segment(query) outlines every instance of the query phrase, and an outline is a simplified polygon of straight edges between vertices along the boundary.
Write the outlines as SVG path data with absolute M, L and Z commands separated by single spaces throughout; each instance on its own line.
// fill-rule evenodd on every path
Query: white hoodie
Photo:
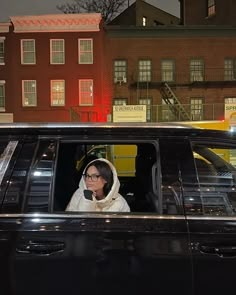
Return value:
M 68 205 L 67 206 L 66 211 L 98 211 L 121 212 L 130 212 L 130 209 L 125 199 L 118 193 L 120 186 L 120 184 L 115 167 L 108 160 L 99 158 L 90 162 L 87 166 L 93 162 L 99 160 L 108 163 L 112 171 L 113 175 L 113 184 L 110 191 L 106 197 L 102 200 L 98 200 L 93 196 L 93 200 L 89 200 L 84 197 L 84 190 L 87 189 L 86 184 L 83 177 L 81 179 L 79 184 L 79 188 L 75 191 Z M 87 167 L 83 170 L 85 171 Z

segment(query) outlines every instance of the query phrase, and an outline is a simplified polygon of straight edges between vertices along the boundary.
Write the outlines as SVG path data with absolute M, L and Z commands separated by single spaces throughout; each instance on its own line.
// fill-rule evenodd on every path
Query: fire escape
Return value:
M 168 106 L 170 110 L 175 117 L 177 119 L 181 121 L 187 121 L 191 120 L 191 119 L 190 115 L 182 105 L 175 94 L 170 87 L 165 81 L 161 87 L 160 86 L 160 91 L 162 98 Z

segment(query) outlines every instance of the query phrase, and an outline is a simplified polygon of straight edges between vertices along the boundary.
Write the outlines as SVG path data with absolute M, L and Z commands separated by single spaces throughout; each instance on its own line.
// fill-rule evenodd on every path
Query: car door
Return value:
M 193 269 L 195 294 L 228 294 L 234 291 L 235 287 L 234 280 L 234 272 L 236 265 L 236 192 L 236 183 L 235 156 L 236 152 L 235 147 L 235 141 L 220 134 L 218 138 L 205 138 L 192 139 L 189 146 L 189 153 L 186 151 L 186 157 L 182 163 L 182 173 L 184 190 L 185 208 L 189 227 L 193 260 Z M 193 162 L 190 158 L 194 159 L 195 167 L 191 167 Z M 196 173 L 192 172 L 195 168 Z
M 187 225 L 180 203 L 174 213 L 166 209 L 169 201 L 164 203 L 165 210 L 149 212 L 116 213 L 66 212 L 54 211 L 52 204 L 54 196 L 59 158 L 63 155 L 63 161 L 67 163 L 71 160 L 71 152 L 59 154 L 60 142 L 50 137 L 42 139 L 25 146 L 28 150 L 20 155 L 23 159 L 24 167 L 16 163 L 18 179 L 14 178 L 14 172 L 4 200 L 1 218 L 1 235 L 5 235 L 6 245 L 5 254 L 8 258 L 3 261 L 3 266 L 8 263 L 7 279 L 10 284 L 8 290 L 10 294 L 18 295 L 39 294 L 107 294 L 112 292 L 126 294 L 140 294 L 152 292 L 192 294 L 192 272 Z M 154 188 L 161 194 L 167 195 L 161 184 L 161 167 L 165 166 L 165 156 L 162 161 L 157 140 L 155 143 L 157 158 L 155 165 L 150 176 L 153 181 L 150 191 Z M 19 190 L 22 197 L 18 203 L 10 204 L 5 200 Z M 67 171 L 61 168 L 60 172 L 66 175 Z M 177 166 L 174 156 L 172 165 Z M 21 175 L 26 175 L 24 179 L 19 179 Z M 179 174 L 175 166 L 175 173 Z M 167 198 L 172 199 L 172 195 Z

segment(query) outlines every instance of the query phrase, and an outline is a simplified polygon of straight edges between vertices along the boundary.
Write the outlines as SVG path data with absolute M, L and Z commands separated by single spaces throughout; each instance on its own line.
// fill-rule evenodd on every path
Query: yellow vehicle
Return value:
M 87 161 L 87 159 L 104 158 L 108 160 L 113 163 L 113 164 L 116 168 L 118 176 L 134 176 L 135 174 L 135 160 L 137 153 L 137 146 L 135 145 L 94 145 L 88 150 L 87 154 L 77 161 L 77 170 L 80 170 L 84 165 L 85 161 Z
M 228 120 L 211 120 L 207 121 L 202 120 L 204 121 L 196 121 L 182 122 L 185 124 L 191 125 L 191 126 L 199 128 L 216 130 L 229 131 L 230 129 L 230 125 Z M 235 155 L 231 155 L 228 150 L 226 151 L 222 149 L 212 149 L 215 153 L 225 160 L 229 162 L 234 156 Z M 200 156 L 195 154 L 196 159 L 197 158 L 201 158 Z
M 201 121 L 190 121 L 180 122 L 182 123 L 193 126 L 193 127 L 197 127 L 201 128 L 217 130 L 223 130 L 225 131 L 230 130 L 230 125 L 228 120 L 205 120 Z

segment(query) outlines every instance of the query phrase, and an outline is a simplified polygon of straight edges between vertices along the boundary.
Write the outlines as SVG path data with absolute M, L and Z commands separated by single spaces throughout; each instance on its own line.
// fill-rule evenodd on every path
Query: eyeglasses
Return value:
M 91 175 L 87 174 L 83 174 L 84 179 L 87 180 L 92 180 L 90 181 L 94 182 L 98 181 L 98 178 L 102 175 L 93 174 Z

